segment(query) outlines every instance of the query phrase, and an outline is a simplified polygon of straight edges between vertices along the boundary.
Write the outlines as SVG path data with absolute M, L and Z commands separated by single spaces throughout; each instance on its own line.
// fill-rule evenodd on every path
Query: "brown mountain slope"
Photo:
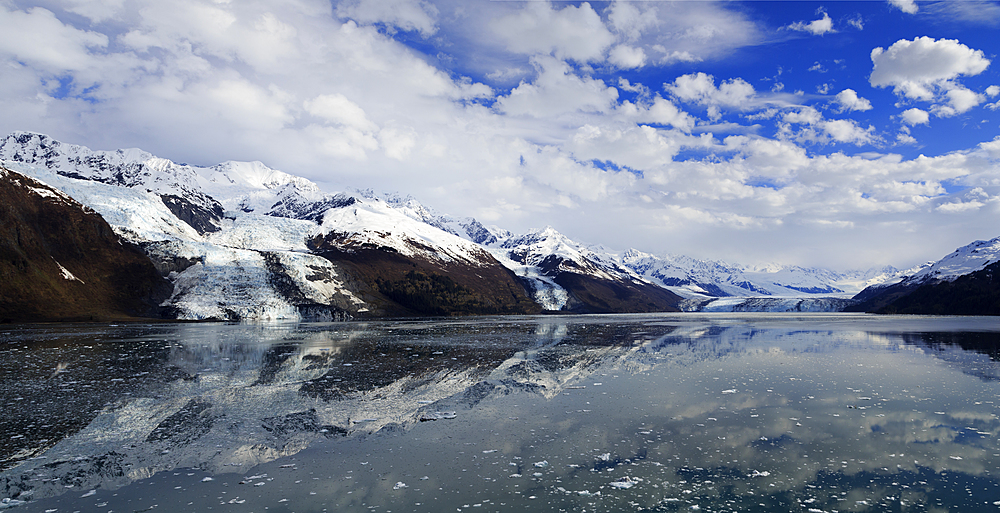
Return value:
M 156 270 L 146 256 L 137 248 L 122 242 L 100 215 L 58 191 L 36 180 L 0 167 L 0 321 L 106 320 L 156 316 L 158 304 L 171 294 L 172 287 Z
M 483 249 L 478 263 L 458 262 L 445 262 L 419 257 L 404 256 L 389 248 L 354 247 L 347 244 L 334 232 L 324 237 L 317 237 L 309 242 L 310 249 L 337 265 L 342 270 L 356 279 L 356 285 L 365 284 L 354 291 L 368 304 L 372 316 L 395 316 L 428 315 L 437 316 L 540 313 L 541 307 L 528 296 L 519 279 Z

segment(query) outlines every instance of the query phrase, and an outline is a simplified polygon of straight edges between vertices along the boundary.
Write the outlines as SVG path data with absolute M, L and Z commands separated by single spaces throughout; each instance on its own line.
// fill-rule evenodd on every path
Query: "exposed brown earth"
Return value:
M 309 242 L 310 249 L 332 262 L 363 285 L 356 292 L 367 304 L 372 316 L 442 315 L 526 314 L 539 313 L 542 309 L 527 294 L 521 281 L 484 250 L 478 263 L 438 261 L 426 258 L 405 256 L 390 248 L 380 247 L 343 247 L 336 234 L 332 233 L 325 237 L 318 237 Z
M 45 184 L 0 167 L 0 321 L 28 322 L 35 321 L 112 320 L 158 316 L 157 305 L 171 294 L 172 286 L 160 274 L 141 250 L 121 240 L 99 214 Z

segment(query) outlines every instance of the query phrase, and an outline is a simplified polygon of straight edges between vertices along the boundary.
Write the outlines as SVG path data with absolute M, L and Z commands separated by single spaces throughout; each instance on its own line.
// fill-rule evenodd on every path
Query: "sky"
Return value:
M 352 188 L 407 194 L 441 213 L 469 217 L 519 233 L 549 226 L 582 243 L 748 264 L 777 263 L 847 269 L 889 264 L 903 268 L 938 258 L 972 241 L 1000 235 L 1000 1 L 638 1 L 588 2 L 433 0 L 0 0 L 0 134 L 26 129 L 99 150 L 137 147 L 173 161 L 206 166 L 230 160 L 258 162 L 314 181 L 330 193 Z

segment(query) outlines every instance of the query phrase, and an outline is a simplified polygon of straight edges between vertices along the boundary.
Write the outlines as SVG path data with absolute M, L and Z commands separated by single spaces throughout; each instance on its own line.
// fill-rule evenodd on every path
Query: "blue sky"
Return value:
M 775 262 L 845 269 L 887 264 L 903 267 L 938 258 L 973 240 L 1000 237 L 1000 5 L 997 1 L 733 2 L 686 1 L 580 2 L 445 0 L 36 0 L 0 0 L 0 132 L 31 130 L 96 149 L 138 147 L 172 160 L 208 166 L 226 160 L 259 160 L 272 167 L 309 178 L 331 192 L 351 187 L 410 194 L 431 208 L 520 232 L 549 225 L 577 240 L 604 246 L 749 263 Z

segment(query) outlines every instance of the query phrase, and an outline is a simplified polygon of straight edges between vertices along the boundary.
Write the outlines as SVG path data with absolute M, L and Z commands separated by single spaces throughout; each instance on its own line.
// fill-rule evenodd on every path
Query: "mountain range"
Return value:
M 702 311 L 917 311 L 927 307 L 894 305 L 897 301 L 929 286 L 964 282 L 997 262 L 1000 240 L 974 243 L 937 262 L 903 271 L 890 267 L 844 272 L 782 265 L 746 266 L 673 255 L 651 255 L 632 248 L 621 252 L 573 241 L 549 226 L 519 235 L 472 219 L 444 215 L 407 196 L 362 190 L 327 193 L 306 179 L 269 168 L 260 162 L 226 162 L 209 168 L 179 164 L 137 149 L 95 151 L 35 133 L 17 132 L 0 140 L 0 201 L 5 206 L 0 244 L 0 319 L 13 320 L 112 318 L 136 316 L 197 320 L 331 320 L 369 317 L 434 315 Z M 68 302 L 72 288 L 102 301 Z M 113 277 L 110 270 L 97 279 L 98 260 L 129 277 Z M 95 245 L 96 236 L 78 231 L 85 224 L 106 238 L 104 247 Z M 990 280 L 975 278 L 989 296 Z

